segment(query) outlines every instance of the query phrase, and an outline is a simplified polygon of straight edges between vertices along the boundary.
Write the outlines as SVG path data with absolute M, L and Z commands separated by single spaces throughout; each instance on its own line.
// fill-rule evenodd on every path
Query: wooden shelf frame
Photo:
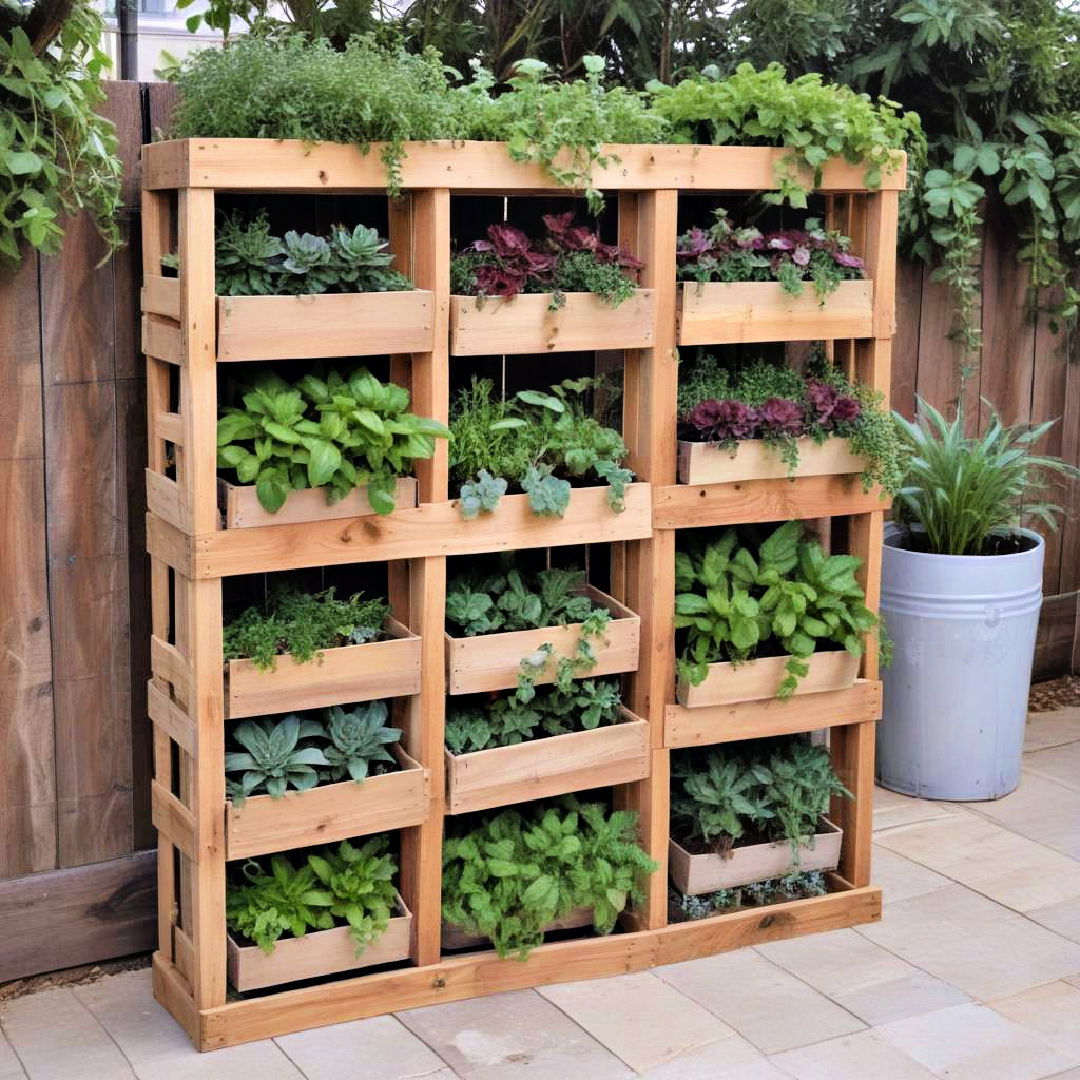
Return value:
M 144 147 L 144 345 L 148 367 L 148 527 L 153 613 L 148 711 L 154 726 L 153 814 L 159 833 L 159 946 L 154 962 L 154 992 L 203 1050 L 398 1009 L 571 979 L 599 977 L 880 918 L 881 892 L 869 885 L 874 723 L 881 712 L 876 650 L 871 642 L 857 683 L 849 690 L 705 709 L 681 709 L 675 702 L 673 608 L 676 531 L 741 522 L 846 517 L 846 547 L 864 559 L 862 579 L 870 607 L 878 606 L 884 501 L 878 491 L 863 492 L 856 476 L 828 476 L 691 486 L 676 484 L 677 319 L 679 296 L 674 254 L 680 191 L 740 192 L 773 188 L 785 151 L 764 148 L 657 146 L 613 148 L 620 160 L 595 177 L 618 200 L 619 240 L 644 259 L 641 288 L 651 290 L 649 347 L 624 350 L 623 434 L 638 481 L 629 490 L 625 514 L 613 515 L 601 489 L 578 489 L 564 519 L 536 519 L 513 497 L 495 515 L 464 523 L 449 495 L 447 446 L 417 468 L 419 505 L 390 515 L 223 530 L 217 506 L 216 452 L 218 311 L 214 288 L 214 207 L 218 191 L 384 193 L 385 177 L 377 146 L 366 157 L 355 147 L 252 140 L 187 140 Z M 231 575 L 370 561 L 388 562 L 391 612 L 420 639 L 421 685 L 400 707 L 404 751 L 424 772 L 423 808 L 402 819 L 400 893 L 413 918 L 406 966 L 226 1003 L 225 873 L 229 853 L 224 774 L 226 703 L 222 658 L 222 581 Z M 446 691 L 444 633 L 447 556 L 584 543 L 612 544 L 612 594 L 642 619 L 639 670 L 628 677 L 627 709 L 646 723 L 648 766 L 641 779 L 612 788 L 616 804 L 639 812 L 641 842 L 660 867 L 647 881 L 645 902 L 624 914 L 619 932 L 542 946 L 524 964 L 484 951 L 443 959 L 440 938 L 442 843 L 447 808 L 444 739 Z M 827 728 L 834 766 L 855 799 L 836 802 L 831 817 L 845 830 L 841 863 L 826 896 L 668 926 L 667 873 L 671 748 Z M 414 412 L 447 421 L 449 410 L 450 326 L 450 205 L 454 193 L 569 194 L 536 164 L 512 163 L 499 144 L 409 144 L 401 198 L 389 201 L 390 242 L 399 266 L 430 299 L 431 351 L 391 356 L 391 378 L 411 388 Z M 830 222 L 851 235 L 874 283 L 871 337 L 830 342 L 833 357 L 853 376 L 888 395 L 898 196 L 905 183 L 902 164 L 872 193 L 863 188 L 863 168 L 830 161 L 822 174 Z M 160 276 L 160 256 L 177 250 L 182 270 L 175 283 Z

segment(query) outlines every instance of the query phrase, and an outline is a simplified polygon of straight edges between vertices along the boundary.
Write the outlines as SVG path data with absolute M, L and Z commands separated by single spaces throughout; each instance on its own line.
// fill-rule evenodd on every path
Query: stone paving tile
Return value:
M 0 1080 L 27 1080 L 25 1072 L 22 1067 L 16 1054 L 2 1032 L 0 1032 Z
M 1035 751 L 1058 746 L 1071 742 L 1080 741 L 1080 707 L 1069 707 L 1046 713 L 1029 713 L 1025 733 L 1024 748 L 1025 752 Z
M 1080 789 L 1074 789 L 1025 769 L 1018 789 L 1007 797 L 999 800 L 968 804 L 963 804 L 970 812 L 993 821 L 1011 831 L 1061 852 L 1080 861 Z
M 15 999 L 6 1004 L 0 1017 L 4 1034 L 19 1057 L 31 1080 L 73 1080 L 79 1078 L 98 1080 L 134 1080 L 136 1075 L 127 1060 L 94 1016 L 83 1006 L 70 988 L 58 988 Z
M 865 1031 L 817 1043 L 774 1056 L 771 1061 L 796 1080 L 933 1080 L 934 1074 L 873 1031 Z
M 1076 1063 L 1034 1035 L 985 1006 L 972 1004 L 958 1006 L 893 1022 L 873 1030 L 938 1076 L 954 1080 L 1036 1080 L 1054 1075 Z
M 894 792 L 882 787 L 875 787 L 873 799 L 873 828 L 875 832 L 903 825 L 950 816 L 952 811 L 946 806 L 926 800 Z
M 1024 911 L 1080 896 L 1080 863 L 1059 852 L 1035 843 L 981 817 L 966 813 L 880 832 L 876 836 L 877 844 L 931 868 L 1017 911 Z
M 775 1080 L 781 1078 L 788 1080 L 787 1076 L 768 1063 L 763 1054 L 745 1039 L 736 1034 L 688 1052 L 642 1073 L 649 1080 Z
M 201 1054 L 195 1050 L 186 1034 L 165 1010 L 152 999 L 150 970 L 125 972 L 72 990 L 79 1000 L 93 1015 L 121 1049 L 140 1080 L 229 1080 L 252 1077 L 262 1080 L 302 1080 L 302 1074 L 272 1041 L 264 1040 Z M 39 1079 L 31 1069 L 31 1080 Z
M 1051 778 L 1069 787 L 1080 790 L 1080 742 L 1072 742 L 1070 744 L 1025 755 L 1024 766 L 1029 771 Z
M 892 905 L 882 922 L 856 928 L 859 933 L 911 963 L 980 1000 L 992 1000 L 1011 995 L 1042 983 L 1067 977 L 1080 971 L 1080 947 L 962 886 L 951 886 Z
M 1080 899 L 1074 899 L 1043 908 L 1035 909 L 1026 913 L 1027 917 L 1073 942 L 1080 943 Z
M 587 1034 L 556 1007 L 534 991 L 524 990 L 464 1001 L 414 1009 L 396 1014 L 398 1019 L 429 1046 L 464 1080 L 565 1080 L 569 1077 L 587 1077 L 591 1080 L 623 1080 L 634 1075 L 627 1066 Z
M 765 1053 L 775 1053 L 808 1043 L 854 1032 L 864 1027 L 861 1021 L 791 974 L 752 950 L 742 950 L 658 968 L 656 972 L 659 977 L 718 1016 Z
M 436 1053 L 393 1016 L 382 1016 L 323 1027 L 280 1037 L 273 1040 L 308 1080 L 454 1080 L 455 1074 Z
M 886 908 L 892 904 L 936 889 L 950 886 L 954 883 L 949 878 L 875 843 L 872 852 L 871 881 L 883 889 L 883 904 Z
M 539 988 L 538 992 L 636 1071 L 642 1072 L 684 1053 L 734 1035 L 733 1030 L 710 1011 L 686 997 L 650 972 L 640 972 L 606 979 L 553 985 Z
M 1074 1063 L 1080 1064 L 1080 987 L 1064 982 L 1056 982 L 1043 985 L 990 1004 L 994 1010 L 1031 1031 L 1052 1047 L 1072 1059 Z
M 920 970 L 852 930 L 845 929 L 759 946 L 758 951 L 827 996 L 866 1023 L 872 1025 L 970 1001 L 962 991 Z

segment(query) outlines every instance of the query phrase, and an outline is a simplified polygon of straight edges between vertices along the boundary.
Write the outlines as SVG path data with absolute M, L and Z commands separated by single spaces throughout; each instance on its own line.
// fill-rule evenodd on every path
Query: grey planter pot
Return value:
M 894 645 L 894 660 L 884 672 L 884 709 L 877 736 L 877 782 L 894 791 L 938 800 L 971 801 L 998 799 L 1015 789 L 1019 780 L 1029 685 L 1042 595 L 1043 539 L 1028 529 L 1018 531 L 1036 541 L 1034 548 L 1018 554 L 986 557 L 929 555 L 898 548 L 899 528 L 887 526 L 884 545 L 881 610 Z

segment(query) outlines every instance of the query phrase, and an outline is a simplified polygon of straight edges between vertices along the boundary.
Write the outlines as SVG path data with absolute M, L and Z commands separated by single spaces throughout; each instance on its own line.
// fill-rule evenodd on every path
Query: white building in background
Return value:
M 205 9 L 206 0 L 197 0 L 190 6 L 177 12 L 174 0 L 135 0 L 138 4 L 138 80 L 145 82 L 158 80 L 153 71 L 163 66 L 162 52 L 167 52 L 177 59 L 181 59 L 193 50 L 220 43 L 222 35 L 201 25 L 196 33 L 189 33 L 186 24 L 187 19 Z M 104 0 L 99 5 L 105 15 L 106 26 L 105 47 L 113 61 L 113 78 L 119 77 L 119 35 L 117 30 L 116 9 L 117 0 Z

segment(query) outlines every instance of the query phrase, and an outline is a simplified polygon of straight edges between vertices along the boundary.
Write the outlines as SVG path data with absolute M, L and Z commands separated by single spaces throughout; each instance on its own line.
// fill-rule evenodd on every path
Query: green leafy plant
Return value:
M 254 483 L 260 504 L 272 514 L 281 508 L 291 490 L 324 487 L 328 503 L 337 502 L 356 487 L 365 487 L 373 510 L 381 515 L 393 512 L 396 477 L 407 475 L 415 460 L 432 457 L 436 439 L 450 436 L 446 427 L 435 420 L 422 418 L 408 412 L 409 392 L 398 385 L 380 382 L 365 368 L 358 368 L 346 378 L 332 370 L 323 378 L 311 372 L 292 385 L 271 371 L 258 376 L 242 393 L 243 406 L 225 406 L 217 426 L 218 467 L 233 469 L 240 484 Z
M 907 474 L 894 506 L 895 520 L 908 526 L 908 544 L 935 554 L 954 555 L 996 554 L 1010 532 L 1026 521 L 1037 520 L 1054 530 L 1063 508 L 1035 497 L 1037 492 L 1050 486 L 1054 479 L 1080 480 L 1080 470 L 1056 457 L 1034 454 L 1031 449 L 1055 423 L 1004 425 L 993 409 L 985 436 L 966 437 L 962 416 L 947 422 L 941 413 L 920 398 L 918 402 L 918 420 L 913 423 L 894 413 L 895 422 L 911 453 Z
M 708 664 L 724 660 L 740 663 L 753 659 L 761 648 L 775 641 L 787 656 L 786 673 L 777 690 L 778 698 L 790 697 L 809 670 L 808 661 L 820 642 L 832 642 L 858 657 L 864 650 L 863 636 L 878 626 L 878 619 L 865 605 L 864 594 L 853 575 L 862 563 L 856 556 L 826 554 L 818 541 L 804 538 L 801 522 L 786 522 L 755 546 L 741 543 L 737 530 L 727 529 L 714 541 L 696 545 L 695 550 L 677 552 L 675 626 L 687 632 L 678 664 L 680 673 L 696 686 L 708 675 Z
M 679 836 L 702 850 L 720 853 L 726 858 L 742 838 L 754 842 L 784 842 L 790 845 L 797 864 L 800 845 L 811 843 L 835 796 L 852 797 L 833 771 L 826 748 L 812 744 L 800 735 L 727 744 L 723 749 L 680 752 L 673 761 L 672 826 Z
M 375 836 L 356 847 L 346 839 L 339 846 L 310 854 L 298 866 L 294 862 L 297 856 L 273 855 L 269 868 L 255 860 L 248 860 L 226 885 L 226 918 L 228 927 L 270 954 L 281 936 L 305 937 L 307 931 L 332 929 L 336 919 L 349 926 L 359 955 L 384 932 L 397 899 L 391 882 L 398 866 L 387 852 L 388 842 L 385 836 Z
M 224 631 L 224 660 L 249 658 L 257 669 L 267 671 L 274 670 L 277 656 L 287 654 L 301 664 L 321 657 L 321 650 L 376 641 L 385 637 L 384 624 L 389 612 L 389 604 L 382 598 L 365 599 L 359 592 L 346 600 L 336 600 L 333 587 L 315 594 L 306 594 L 287 584 L 271 587 L 263 604 L 250 607 L 226 624 Z
M 618 680 L 584 679 L 571 683 L 568 689 L 552 686 L 540 686 L 526 703 L 514 692 L 449 699 L 446 721 L 446 744 L 451 753 L 460 754 L 513 745 L 536 738 L 592 729 L 618 722 L 621 696 Z
M 459 392 L 452 409 L 450 429 L 452 436 L 450 463 L 452 475 L 462 486 L 461 514 L 468 518 L 495 509 L 500 479 L 528 494 L 531 510 L 541 516 L 562 516 L 569 504 L 573 483 L 592 475 L 608 484 L 608 503 L 616 513 L 623 510 L 626 485 L 633 480 L 633 473 L 620 464 L 628 453 L 619 433 L 587 414 L 583 394 L 599 385 L 592 379 L 566 380 L 547 391 L 523 390 L 510 399 L 496 398 L 492 381 L 474 378 L 470 385 Z
M 577 908 L 591 908 L 596 932 L 606 934 L 614 928 L 616 918 L 626 905 L 643 897 L 639 879 L 657 868 L 636 842 L 636 813 L 625 811 L 609 812 L 599 803 L 583 803 L 568 795 L 550 804 L 534 804 L 458 823 L 444 841 L 442 916 L 446 923 L 490 939 L 501 958 L 514 954 L 521 960 L 543 940 L 544 927 Z
M 215 244 L 216 290 L 219 295 L 304 295 L 309 294 L 400 291 L 414 288 L 406 276 L 389 268 L 394 256 L 385 250 L 388 242 L 379 237 L 377 230 L 358 224 L 351 230 L 343 226 L 334 226 L 328 238 L 307 233 L 286 232 L 284 239 L 271 235 L 265 213 L 247 220 L 235 213 L 224 217 L 218 227 Z
M 907 451 L 884 404 L 883 394 L 852 382 L 820 353 L 810 361 L 804 374 L 761 359 L 737 368 L 722 367 L 714 356 L 703 355 L 681 369 L 678 398 L 680 439 L 709 442 L 736 455 L 741 441 L 759 439 L 775 450 L 793 473 L 799 462 L 798 438 L 811 438 L 820 446 L 828 437 L 845 438 L 852 453 L 867 459 L 862 475 L 864 491 L 879 483 L 888 494 L 896 495 L 903 481 Z
M 121 166 L 114 124 L 94 111 L 106 101 L 101 81 L 111 64 L 101 45 L 102 17 L 88 2 L 77 1 L 59 5 L 6 3 L 0 7 L 0 268 L 17 266 L 22 259 L 22 243 L 49 255 L 58 252 L 64 235 L 61 218 L 84 209 L 89 212 L 105 243 L 105 259 L 120 245 L 119 224 Z
M 354 705 L 350 709 L 334 706 L 325 711 L 326 725 L 325 731 L 330 743 L 323 752 L 329 768 L 329 780 L 339 781 L 347 775 L 358 784 L 368 778 L 374 763 L 388 762 L 396 766 L 396 759 L 386 747 L 399 741 L 402 735 L 401 729 L 385 726 L 389 714 L 385 701 L 377 700 Z
M 228 794 L 237 805 L 242 805 L 247 796 L 264 792 L 275 798 L 282 798 L 290 787 L 303 792 L 315 787 L 319 780 L 318 767 L 330 764 L 323 751 L 311 741 L 325 736 L 324 728 L 319 722 L 294 715 L 276 721 L 270 717 L 239 722 L 233 731 L 233 739 L 244 749 L 225 753 L 225 773 L 242 773 L 239 781 L 227 780 Z
M 682 895 L 673 889 L 674 910 L 673 921 L 693 921 L 709 917 L 717 912 L 727 912 L 746 907 L 788 902 L 811 897 L 825 895 L 827 891 L 824 873 L 820 871 L 801 871 L 797 870 L 781 877 L 768 879 L 748 885 L 701 895 Z

